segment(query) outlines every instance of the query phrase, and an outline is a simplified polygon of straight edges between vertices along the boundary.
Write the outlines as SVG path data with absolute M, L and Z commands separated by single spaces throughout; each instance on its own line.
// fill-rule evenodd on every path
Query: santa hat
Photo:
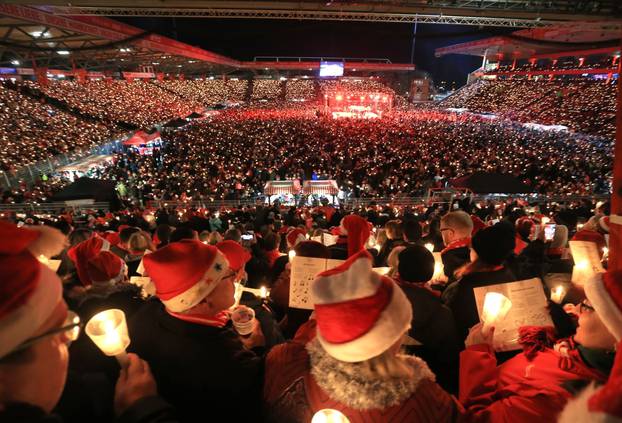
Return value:
M 120 241 L 120 236 L 118 232 L 110 231 L 108 231 L 102 234 L 103 238 L 107 240 L 112 246 L 115 246 L 119 244 L 121 240 Z
M 110 247 L 110 243 L 106 240 L 98 236 L 94 236 L 79 243 L 68 250 L 68 256 L 73 262 L 76 268 L 81 283 L 85 286 L 89 286 L 93 283 L 89 276 L 88 265 L 89 261 L 103 251 L 108 251 Z
M 0 248 L 0 358 L 5 356 L 36 333 L 39 329 L 52 315 L 62 298 L 62 288 L 60 280 L 56 274 L 36 259 L 30 251 L 33 243 L 40 239 L 41 235 L 36 231 L 18 228 L 9 222 L 0 222 L 0 237 L 2 241 Z
M 617 270 L 604 273 L 599 273 L 587 280 L 584 286 L 585 293 L 598 315 L 609 331 L 615 338 L 619 342 L 622 338 L 622 271 Z
M 195 306 L 209 295 L 229 269 L 229 262 L 225 254 L 214 246 L 204 244 L 197 240 L 183 240 L 178 242 L 174 242 L 153 253 L 144 256 L 143 260 L 145 268 L 156 288 L 156 295 L 163 302 L 167 309 L 173 312 L 182 312 Z
M 357 215 L 352 214 L 344 217 L 341 222 L 340 229 L 342 234 L 347 236 L 348 252 L 348 257 L 353 255 L 364 249 L 364 247 L 371 233 L 367 221 L 363 218 Z
M 251 254 L 241 245 L 237 242 L 232 240 L 225 240 L 220 242 L 215 245 L 226 257 L 229 263 L 229 267 L 233 270 L 237 272 L 244 268 L 245 264 L 250 260 Z
M 290 249 L 295 247 L 298 243 L 306 240 L 306 234 L 304 230 L 296 228 L 288 232 L 286 236 L 287 244 Z
M 367 251 L 363 250 L 351 257 L 338 267 L 318 274 L 311 286 L 311 294 L 314 305 L 317 324 L 317 338 L 327 353 L 338 360 L 346 362 L 361 362 L 380 355 L 398 341 L 409 328 L 412 317 L 412 306 L 402 290 L 389 278 L 372 271 L 372 257 Z
M 598 221 L 598 225 L 601 230 L 606 233 L 609 233 L 610 223 L 610 217 L 608 216 L 602 216 Z
M 622 343 L 618 343 L 617 348 L 617 352 L 612 370 L 607 382 L 604 386 L 598 387 L 593 383 L 585 389 L 576 397 L 569 402 L 561 414 L 558 423 L 622 423 L 622 352 Z
M 89 260 L 87 264 L 87 270 L 89 278 L 93 284 L 115 284 L 123 280 L 126 273 L 126 266 L 124 261 L 116 255 L 107 251 L 101 251 L 101 252 Z

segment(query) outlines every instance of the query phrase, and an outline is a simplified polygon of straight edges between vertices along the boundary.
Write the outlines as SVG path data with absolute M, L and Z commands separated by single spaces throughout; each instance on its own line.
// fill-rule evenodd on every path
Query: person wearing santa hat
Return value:
M 286 236 L 287 246 L 289 250 L 293 249 L 297 244 L 301 242 L 306 241 L 306 232 L 299 228 L 295 228 L 287 232 Z
M 341 222 L 339 229 L 339 237 L 335 245 L 330 246 L 331 258 L 344 260 L 360 251 L 365 249 L 365 245 L 371 234 L 370 228 L 368 222 L 361 216 L 351 214 L 344 217 Z
M 61 252 L 66 239 L 60 232 L 46 227 L 28 229 L 18 228 L 8 222 L 0 222 L 0 237 L 3 241 L 0 245 L 0 293 L 0 422 L 15 422 L 62 421 L 61 417 L 51 415 L 61 396 L 66 380 L 69 355 L 67 345 L 79 335 L 81 325 L 77 316 L 69 311 L 63 298 L 61 282 L 57 275 L 34 257 L 49 257 Z M 174 421 L 171 407 L 157 396 L 157 387 L 146 363 L 134 354 L 129 354 L 129 366 L 122 370 L 115 389 L 115 410 L 120 421 L 137 422 Z
M 550 422 L 555 420 L 573 394 L 574 388 L 593 381 L 601 383 L 606 382 L 614 363 L 616 344 L 622 340 L 622 272 L 614 271 L 595 275 L 584 283 L 586 299 L 572 310 L 578 317 L 578 326 L 574 337 L 555 341 L 553 328 L 541 328 L 527 327 L 519 329 L 519 337 L 524 351 L 497 367 L 492 344 L 493 330 L 484 335 L 481 322 L 472 328 L 465 343 L 467 347 L 461 354 L 460 371 L 460 401 L 465 408 L 464 421 L 477 422 L 501 421 L 506 422 Z
M 606 385 L 600 386 L 594 383 L 587 387 L 576 397 L 569 401 L 558 419 L 558 423 L 622 423 L 622 352 L 622 340 L 616 346 L 616 356 L 612 370 Z
M 369 422 L 450 422 L 454 417 L 455 408 L 451 397 L 434 382 L 434 375 L 423 361 L 416 357 L 399 354 L 401 343 L 410 326 L 413 311 L 410 302 L 393 280 L 372 271 L 373 258 L 364 249 L 352 256 L 340 266 L 317 275 L 310 287 L 317 327 L 316 336 L 309 343 L 297 339 L 273 348 L 267 356 L 263 396 L 268 421 L 281 422 L 288 421 L 309 422 L 317 411 L 326 408 L 340 410 L 352 423 Z
M 136 352 L 149 361 L 163 397 L 174 405 L 184 421 L 193 421 L 206 411 L 206 401 L 209 401 L 210 414 L 225 415 L 236 421 L 253 421 L 259 415 L 261 378 L 264 339 L 261 327 L 255 318 L 251 335 L 244 339 L 235 332 L 230 321 L 228 309 L 234 304 L 234 283 L 248 256 L 242 257 L 232 249 L 207 245 L 197 240 L 182 240 L 168 245 L 144 257 L 145 268 L 155 287 L 155 297 L 145 303 L 129 321 L 129 328 L 133 338 L 128 350 Z

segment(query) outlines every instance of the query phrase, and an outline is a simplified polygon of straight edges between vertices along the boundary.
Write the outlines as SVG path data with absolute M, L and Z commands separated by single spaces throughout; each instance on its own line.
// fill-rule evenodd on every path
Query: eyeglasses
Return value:
M 595 310 L 594 307 L 593 307 L 585 302 L 585 300 L 579 304 L 579 309 L 580 313 L 583 313 L 587 311 L 592 312 L 596 311 Z
M 67 341 L 68 346 L 79 337 L 83 324 L 81 321 L 79 316 L 73 311 L 69 311 L 62 327 L 58 328 L 52 329 L 38 336 L 28 339 L 14 349 L 11 353 L 13 353 L 24 350 L 43 339 L 47 337 L 63 333 Z

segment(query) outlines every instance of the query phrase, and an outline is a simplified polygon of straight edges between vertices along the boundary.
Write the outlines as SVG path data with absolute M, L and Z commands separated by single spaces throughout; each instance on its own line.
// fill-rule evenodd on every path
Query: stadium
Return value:
M 586 422 L 622 419 L 620 397 L 622 322 L 622 96 L 619 83 L 622 48 L 622 4 L 615 0 L 540 0 L 236 1 L 5 0 L 0 9 L 0 421 L 185 422 L 219 419 L 259 422 Z

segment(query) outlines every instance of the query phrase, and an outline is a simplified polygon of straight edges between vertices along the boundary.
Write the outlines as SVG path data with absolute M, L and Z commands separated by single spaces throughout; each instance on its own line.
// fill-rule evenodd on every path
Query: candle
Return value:
M 581 230 L 583 228 L 584 224 L 580 223 L 578 224 L 577 224 L 576 228 L 577 232 Z
M 483 324 L 482 332 L 485 332 L 496 322 L 503 319 L 509 311 L 512 305 L 510 300 L 502 294 L 494 292 L 489 292 L 485 294 L 482 317 Z
M 602 260 L 605 261 L 608 259 L 608 247 L 603 247 L 603 253 Z
M 234 288 L 235 286 L 234 293 L 234 303 L 232 307 L 233 308 L 237 307 L 241 298 L 243 291 L 243 287 L 240 283 L 236 282 L 234 282 Z
M 427 243 L 424 245 L 427 250 L 431 252 L 433 252 L 434 248 L 434 245 L 431 243 Z
M 124 311 L 117 309 L 110 309 L 101 312 L 92 317 L 87 324 L 85 329 L 86 333 L 91 339 L 102 351 L 106 356 L 115 356 L 123 368 L 128 362 L 127 354 L 125 350 L 130 343 Z
M 265 286 L 261 286 L 260 289 L 260 295 L 259 293 L 260 298 L 261 298 L 265 300 L 269 294 L 269 292 Z
M 349 420 L 344 414 L 337 410 L 331 409 L 322 409 L 315 413 L 310 423 L 349 423 Z
M 541 223 L 544 225 L 550 222 L 550 218 L 549 218 L 545 216 L 541 219 Z
M 557 304 L 561 304 L 565 294 L 565 290 L 564 286 L 560 285 L 556 287 L 551 291 L 551 300 Z
M 289 261 L 293 261 L 292 260 L 296 255 L 296 254 L 295 250 L 290 250 L 288 254 L 289 258 Z

